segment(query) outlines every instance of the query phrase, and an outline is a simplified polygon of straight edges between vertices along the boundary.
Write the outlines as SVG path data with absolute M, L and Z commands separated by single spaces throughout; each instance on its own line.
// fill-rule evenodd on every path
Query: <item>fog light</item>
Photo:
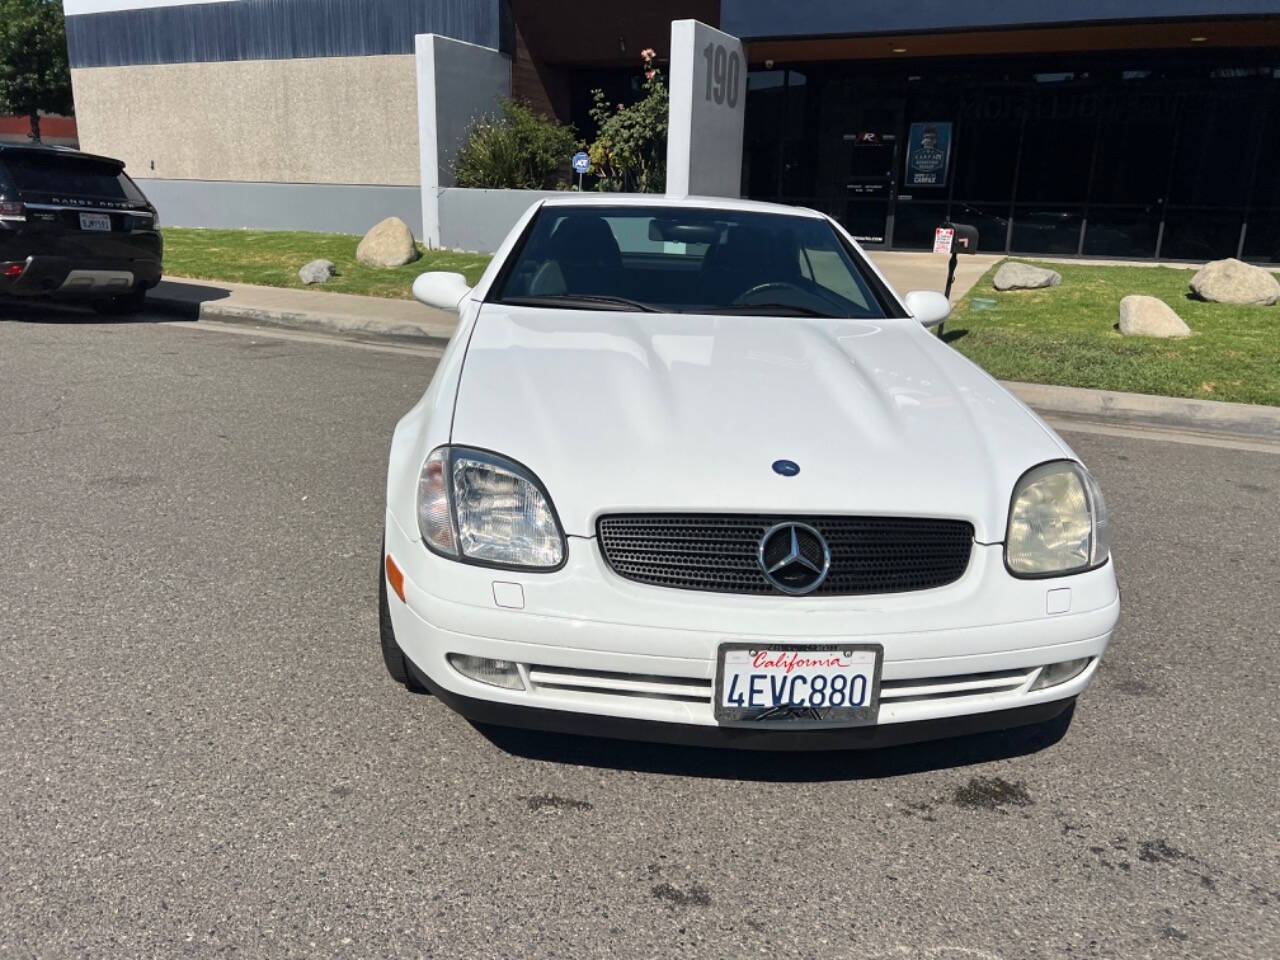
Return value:
M 1038 677 L 1031 687 L 1031 691 L 1038 690 L 1062 684 L 1076 677 L 1085 670 L 1092 659 L 1087 657 L 1051 664 L 1043 667 Z
M 514 690 L 524 690 L 524 684 L 520 676 L 517 664 L 511 661 L 493 659 L 454 653 L 450 653 L 447 658 L 451 666 L 460 673 L 475 681 Z

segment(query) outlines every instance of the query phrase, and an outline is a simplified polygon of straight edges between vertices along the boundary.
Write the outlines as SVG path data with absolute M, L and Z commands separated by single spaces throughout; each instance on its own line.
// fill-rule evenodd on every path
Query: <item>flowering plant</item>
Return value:
M 641 53 L 643 68 L 642 97 L 633 105 L 611 104 L 600 89 L 593 90 L 589 115 L 597 127 L 597 135 L 588 150 L 598 191 L 664 192 L 669 95 L 654 49 L 646 48 Z

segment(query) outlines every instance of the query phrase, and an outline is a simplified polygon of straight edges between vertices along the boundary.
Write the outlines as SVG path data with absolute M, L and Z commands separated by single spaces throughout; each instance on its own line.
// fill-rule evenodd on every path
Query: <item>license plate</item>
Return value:
M 824 726 L 834 725 L 857 726 L 877 722 L 883 649 L 880 644 L 768 644 L 733 642 L 720 645 L 712 710 L 718 723 L 745 725 Z
M 88 231 L 111 231 L 111 223 L 109 215 L 93 213 L 79 213 L 80 229 Z

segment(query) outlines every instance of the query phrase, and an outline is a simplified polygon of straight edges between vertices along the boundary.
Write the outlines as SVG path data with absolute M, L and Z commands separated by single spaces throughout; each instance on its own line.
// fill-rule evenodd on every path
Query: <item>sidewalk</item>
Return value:
M 457 318 L 455 314 L 429 308 L 415 300 L 400 300 L 328 292 L 257 286 L 213 281 L 176 278 L 164 280 L 148 294 L 147 308 L 191 319 L 227 320 L 323 330 L 348 336 L 358 334 L 448 340 L 453 334 Z
M 929 252 L 884 251 L 867 253 L 898 292 L 904 295 L 911 290 L 935 290 L 941 292 L 945 287 L 949 255 Z M 952 304 L 957 303 L 976 283 L 991 266 L 1005 258 L 1003 254 L 977 254 L 958 256 L 957 267 L 950 298 Z

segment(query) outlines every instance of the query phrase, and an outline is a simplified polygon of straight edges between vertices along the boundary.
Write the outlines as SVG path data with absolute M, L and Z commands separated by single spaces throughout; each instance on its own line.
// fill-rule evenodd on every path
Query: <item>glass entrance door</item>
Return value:
M 902 103 L 898 101 L 863 107 L 852 112 L 854 129 L 842 135 L 848 158 L 847 195 L 843 219 L 846 228 L 861 243 L 888 245 L 892 243 L 893 212 L 899 152 L 899 133 L 902 117 Z

